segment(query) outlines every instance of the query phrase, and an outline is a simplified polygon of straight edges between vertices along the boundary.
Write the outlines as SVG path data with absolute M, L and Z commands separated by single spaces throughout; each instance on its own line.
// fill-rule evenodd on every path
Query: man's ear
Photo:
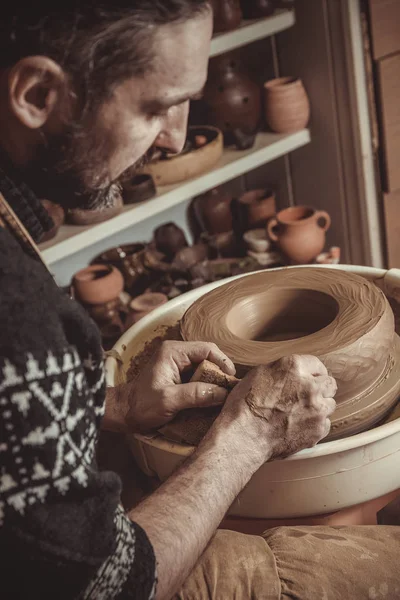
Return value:
M 66 77 L 62 68 L 55 61 L 43 56 L 30 56 L 22 59 L 11 68 L 9 74 L 9 99 L 11 111 L 20 122 L 29 129 L 38 129 L 43 127 L 49 120 L 55 108 L 64 104 L 66 88 Z

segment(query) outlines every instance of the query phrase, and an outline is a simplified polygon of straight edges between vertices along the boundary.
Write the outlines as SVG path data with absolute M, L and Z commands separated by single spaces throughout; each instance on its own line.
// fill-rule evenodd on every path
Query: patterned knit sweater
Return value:
M 147 599 L 155 596 L 155 559 L 152 547 L 144 531 L 126 517 L 119 504 L 121 484 L 117 474 L 98 471 L 94 457 L 98 430 L 104 410 L 105 389 L 102 350 L 96 327 L 80 307 L 58 288 L 41 263 L 27 254 L 11 233 L 0 227 L 0 520 L 1 598 L 8 599 L 39 598 L 43 600 L 95 599 Z M 43 231 L 52 225 L 36 197 L 19 181 L 17 185 L 0 170 L 0 190 L 33 237 L 38 240 Z

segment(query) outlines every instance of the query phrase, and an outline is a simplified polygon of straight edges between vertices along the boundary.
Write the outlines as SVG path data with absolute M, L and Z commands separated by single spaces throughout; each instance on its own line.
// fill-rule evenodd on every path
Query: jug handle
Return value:
M 278 240 L 278 236 L 274 229 L 276 229 L 278 225 L 278 221 L 275 217 L 271 219 L 270 220 L 267 225 L 267 234 L 271 241 L 277 242 Z
M 331 218 L 329 214 L 325 211 L 316 211 L 316 212 L 315 216 L 319 226 L 326 232 L 330 227 L 331 225 Z M 325 220 L 325 224 L 324 225 L 320 225 L 319 220 L 321 219 Z

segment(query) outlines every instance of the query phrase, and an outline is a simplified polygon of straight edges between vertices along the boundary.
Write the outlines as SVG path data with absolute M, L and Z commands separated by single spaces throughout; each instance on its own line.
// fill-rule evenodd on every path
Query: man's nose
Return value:
M 183 149 L 185 144 L 187 133 L 187 129 L 189 110 L 189 102 L 186 102 L 180 105 L 170 108 L 163 127 L 155 142 L 156 147 L 164 149 L 173 154 L 179 154 Z

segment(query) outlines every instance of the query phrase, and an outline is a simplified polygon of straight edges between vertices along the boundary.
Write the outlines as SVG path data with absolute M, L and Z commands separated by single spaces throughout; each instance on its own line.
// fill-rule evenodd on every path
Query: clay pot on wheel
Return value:
M 212 0 L 212 4 L 214 16 L 214 33 L 228 31 L 236 29 L 240 25 L 242 18 L 242 12 L 239 0 Z
M 266 17 L 271 16 L 275 12 L 276 6 L 276 0 L 242 0 L 241 4 L 243 15 L 246 19 L 254 19 Z
M 123 290 L 124 284 L 123 276 L 119 270 L 110 265 L 92 265 L 76 273 L 73 278 L 73 287 L 76 298 L 83 303 L 89 305 L 99 305 L 107 303 L 117 298 Z
M 247 76 L 235 53 L 227 53 L 213 59 L 210 63 L 209 77 L 205 88 L 203 101 L 207 108 L 209 121 L 223 132 L 225 144 L 235 144 L 238 149 L 246 149 L 253 146 L 256 134 L 259 129 L 262 114 L 261 107 L 261 92 L 258 85 Z
M 315 210 L 314 208 L 305 206 L 298 206 L 296 207 L 291 207 L 279 212 L 275 218 L 271 219 L 267 226 L 268 235 L 271 240 L 275 242 L 280 249 L 293 264 L 305 264 L 309 263 L 321 253 L 325 244 L 325 235 L 330 226 L 331 222 L 329 214 L 324 211 Z
M 307 126 L 310 116 L 310 107 L 309 100 L 301 80 L 293 77 L 283 77 L 269 81 L 264 84 L 265 92 L 265 114 L 267 123 L 271 130 L 278 133 L 289 133 L 301 130 Z
M 44 199 L 40 201 L 42 205 L 46 210 L 52 219 L 54 224 L 51 230 L 45 232 L 40 241 L 43 242 L 48 241 L 55 237 L 59 229 L 65 220 L 65 212 L 63 208 L 59 205 L 48 200 Z
M 157 228 L 154 232 L 154 239 L 157 250 L 165 255 L 168 260 L 172 260 L 177 253 L 182 249 L 188 246 L 184 231 L 173 222 L 169 222 Z

